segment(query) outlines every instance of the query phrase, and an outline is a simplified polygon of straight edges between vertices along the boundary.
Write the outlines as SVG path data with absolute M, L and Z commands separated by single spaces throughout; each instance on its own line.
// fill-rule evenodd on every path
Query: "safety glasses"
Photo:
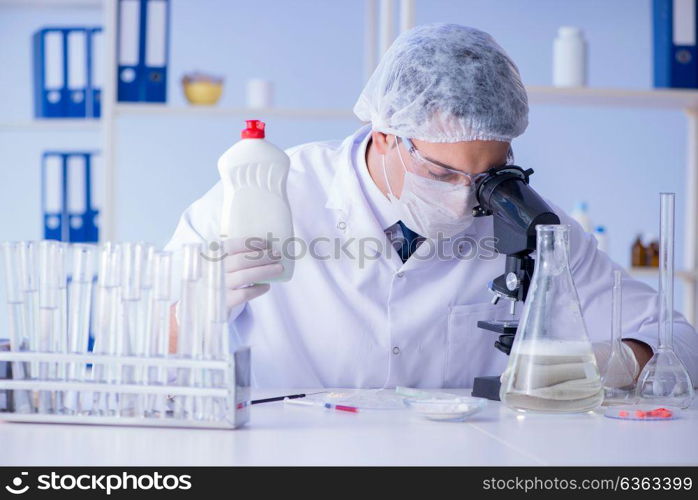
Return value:
M 478 174 L 469 174 L 453 168 L 434 160 L 428 158 L 422 155 L 411 140 L 407 138 L 397 137 L 398 140 L 404 143 L 413 161 L 414 169 L 414 173 L 422 177 L 447 183 L 457 185 L 471 186 L 476 184 L 486 176 L 486 172 Z M 398 146 L 398 153 L 402 160 L 402 155 Z

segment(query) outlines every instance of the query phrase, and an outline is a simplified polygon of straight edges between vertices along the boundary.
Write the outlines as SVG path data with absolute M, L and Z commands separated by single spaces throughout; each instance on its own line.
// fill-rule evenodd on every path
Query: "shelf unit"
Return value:
M 685 183 L 686 197 L 684 205 L 685 216 L 684 223 L 684 257 L 683 270 L 677 271 L 676 276 L 684 282 L 684 297 L 683 311 L 688 321 L 695 325 L 698 318 L 698 131 L 698 91 L 690 89 L 654 89 L 650 90 L 634 89 L 562 88 L 533 86 L 527 88 L 530 103 L 540 105 L 588 106 L 597 107 L 651 109 L 662 109 L 682 111 L 687 121 L 687 146 L 685 168 Z M 649 276 L 657 272 L 653 269 L 641 268 L 630 268 L 631 274 Z
M 318 108 L 314 109 L 302 108 L 233 108 L 210 106 L 172 106 L 152 104 L 120 104 L 115 104 L 114 113 L 118 116 L 141 115 L 162 115 L 192 117 L 203 116 L 210 117 L 214 116 L 229 117 L 246 117 L 253 116 L 304 119 L 357 119 L 351 110 L 339 108 L 333 109 Z
M 118 145 L 115 129 L 119 118 L 128 116 L 233 117 L 278 117 L 305 120 L 356 119 L 350 109 L 315 109 L 285 108 L 263 109 L 135 104 L 117 103 L 115 91 L 116 73 L 116 38 L 117 0 L 0 0 L 0 8 L 4 5 L 57 6 L 77 6 L 102 8 L 105 39 L 104 56 L 106 72 L 102 98 L 102 119 L 98 121 L 72 120 L 34 120 L 16 123 L 0 123 L 0 131 L 100 130 L 104 161 L 105 199 L 102 216 L 102 233 L 105 239 L 114 238 L 115 216 L 115 174 Z M 685 174 L 686 191 L 684 233 L 684 256 L 683 270 L 677 272 L 677 277 L 685 282 L 683 312 L 693 325 L 697 320 L 698 249 L 698 91 L 677 89 L 561 88 L 545 86 L 527 86 L 530 105 L 538 105 L 677 110 L 684 112 L 687 122 L 687 144 Z M 367 28 L 367 40 L 375 40 L 376 19 L 369 15 L 366 20 Z M 653 270 L 630 269 L 631 273 L 649 275 Z M 371 58 L 367 50 L 367 70 Z
M 100 119 L 36 119 L 23 121 L 9 122 L 0 122 L 0 132 L 22 132 L 26 131 L 47 132 L 76 131 L 99 131 L 101 127 Z
M 46 8 L 63 8 L 67 7 L 74 8 L 100 8 L 102 5 L 102 0 L 0 0 L 0 7 L 5 6 L 35 7 Z
M 633 89 L 574 87 L 526 86 L 530 104 L 541 105 L 557 105 L 652 109 L 652 108 L 680 110 L 689 110 L 698 111 L 698 91 L 691 89 Z

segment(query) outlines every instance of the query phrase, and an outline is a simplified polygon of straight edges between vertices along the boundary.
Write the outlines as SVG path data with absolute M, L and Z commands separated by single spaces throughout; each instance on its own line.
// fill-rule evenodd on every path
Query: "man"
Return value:
M 353 108 L 359 118 L 370 123 L 342 142 L 312 143 L 288 149 L 291 165 L 287 186 L 296 236 L 312 251 L 296 261 L 293 280 L 283 283 L 257 284 L 277 277 L 284 268 L 268 250 L 262 258 L 242 240 L 226 241 L 226 282 L 234 342 L 251 345 L 253 353 L 253 384 L 264 387 L 389 387 L 397 385 L 429 387 L 471 387 L 475 376 L 500 374 L 508 358 L 493 347 L 494 335 L 477 328 L 477 321 L 506 317 L 507 304 L 492 305 L 486 283 L 504 270 L 504 257 L 492 252 L 492 217 L 473 218 L 474 186 L 487 169 L 512 162 L 511 140 L 524 132 L 528 122 L 527 97 L 516 66 L 488 34 L 463 26 L 438 24 L 418 27 L 400 36 L 387 52 Z M 596 248 L 595 239 L 556 207 L 563 224 L 570 224 L 571 267 L 591 341 L 600 343 L 609 339 L 612 272 L 619 267 Z M 623 345 L 635 363 L 635 375 L 650 357 L 657 340 L 657 302 L 654 290 L 626 275 L 624 281 Z M 209 243 L 218 239 L 223 192 L 219 183 L 185 212 L 168 247 L 176 253 L 187 242 Z M 696 381 L 698 366 L 698 338 L 692 327 L 677 314 L 674 328 L 676 349 Z M 599 344 L 596 357 L 609 356 Z

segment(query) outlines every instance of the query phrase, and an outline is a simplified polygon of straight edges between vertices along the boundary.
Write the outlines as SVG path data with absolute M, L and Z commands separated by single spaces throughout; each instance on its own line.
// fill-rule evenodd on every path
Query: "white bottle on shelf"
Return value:
M 563 26 L 558 29 L 558 34 L 554 41 L 553 54 L 553 85 L 560 87 L 579 87 L 586 86 L 587 82 L 587 50 L 586 43 L 581 29 L 577 27 L 567 26 Z
M 246 120 L 247 128 L 241 132 L 242 139 L 222 154 L 218 161 L 218 168 L 223 187 L 223 203 L 220 232 L 223 239 L 234 237 L 253 238 L 269 241 L 274 252 L 282 257 L 281 263 L 285 269 L 282 275 L 272 281 L 289 281 L 293 273 L 294 261 L 288 253 L 293 251 L 293 229 L 291 213 L 286 191 L 286 184 L 290 162 L 289 158 L 282 150 L 265 140 L 265 124 L 257 120 Z
M 248 80 L 246 88 L 247 106 L 252 109 L 256 109 L 273 108 L 273 85 L 271 81 L 254 77 L 253 79 Z

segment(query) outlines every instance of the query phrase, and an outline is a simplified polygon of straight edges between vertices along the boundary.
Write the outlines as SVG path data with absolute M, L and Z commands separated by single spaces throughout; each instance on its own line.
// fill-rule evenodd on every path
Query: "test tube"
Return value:
M 39 265 L 39 352 L 46 353 L 53 351 L 55 338 L 58 334 L 59 318 L 59 295 L 60 267 L 59 260 L 62 256 L 59 241 L 45 240 L 38 243 Z M 38 413 L 50 413 L 54 412 L 53 399 L 51 391 L 39 391 Z M 50 366 L 49 362 L 41 361 L 39 365 L 39 380 L 50 380 Z
M 201 280 L 201 260 L 202 244 L 183 244 L 182 253 L 182 275 L 181 296 L 179 306 L 180 321 L 178 333 L 177 350 L 178 356 L 182 358 L 191 358 L 200 353 L 199 347 L 201 343 L 201 323 L 198 299 L 198 291 Z M 178 396 L 175 400 L 175 418 L 194 418 L 195 397 Z M 178 372 L 178 384 L 188 386 L 194 385 L 196 377 L 195 370 L 180 368 Z
M 144 253 L 144 246 L 139 243 L 120 243 L 122 256 L 121 271 L 121 292 L 122 324 L 116 340 L 116 355 L 125 357 L 137 355 L 137 346 L 141 343 L 139 337 L 141 330 L 139 324 L 139 313 L 141 305 L 141 288 L 143 273 Z M 122 416 L 132 416 L 141 414 L 139 399 L 135 394 L 121 393 L 120 398 L 120 408 Z M 126 384 L 138 383 L 142 381 L 136 379 L 137 373 L 133 365 L 127 363 L 120 369 L 120 382 Z
M 138 355 L 145 356 L 149 352 L 151 347 L 148 343 L 151 338 L 150 333 L 151 317 L 152 319 L 154 302 L 152 298 L 154 282 L 154 262 L 156 253 L 154 245 L 142 243 L 143 249 L 143 271 L 141 285 L 141 303 L 139 324 L 141 328 L 139 335 L 139 343 L 137 347 L 137 351 Z
M 147 356 L 150 351 L 150 330 L 151 320 L 153 313 L 153 302 L 152 298 L 153 290 L 153 261 L 155 253 L 155 247 L 147 243 L 140 243 L 142 250 L 143 261 L 141 285 L 141 299 L 139 303 L 138 333 L 137 340 L 135 347 L 135 354 L 143 357 Z M 148 385 L 149 375 L 148 367 L 144 365 L 136 367 L 136 382 Z M 148 404 L 150 399 L 144 394 L 138 396 L 139 402 L 139 408 L 147 412 L 149 409 Z
M 88 352 L 92 284 L 94 275 L 95 246 L 86 244 L 74 244 L 72 252 L 71 279 L 68 289 L 68 335 L 69 351 L 74 354 L 84 354 Z M 86 364 L 73 362 L 68 365 L 68 379 L 72 381 L 84 381 Z M 80 411 L 79 404 L 79 394 L 75 391 L 68 391 L 64 397 L 66 413 L 76 413 Z
M 96 298 L 95 325 L 94 330 L 95 340 L 93 352 L 100 355 L 114 355 L 116 351 L 116 339 L 118 334 L 120 321 L 120 302 L 121 254 L 119 246 L 107 241 L 101 247 L 99 257 L 99 268 Z M 94 396 L 94 405 L 97 414 L 110 415 L 115 415 L 118 409 L 116 394 L 97 391 Z M 101 385 L 116 380 L 116 367 L 96 363 L 93 368 L 93 380 Z
M 58 283 L 58 305 L 57 324 L 54 330 L 55 334 L 52 341 L 52 348 L 53 352 L 65 354 L 69 353 L 67 319 L 67 305 L 68 301 L 67 292 L 68 275 L 67 273 L 70 251 L 69 245 L 58 241 L 58 256 L 56 260 Z M 66 381 L 68 377 L 67 366 L 66 362 L 58 362 L 52 368 L 52 378 L 61 381 Z M 64 407 L 63 399 L 64 393 L 61 391 L 56 391 L 55 396 L 55 409 L 60 412 Z
M 169 353 L 170 311 L 172 271 L 172 254 L 168 252 L 156 252 L 153 257 L 153 287 L 151 299 L 152 303 L 152 311 L 148 342 L 148 356 L 166 358 Z M 165 417 L 167 408 L 167 396 L 153 395 L 149 400 L 149 408 L 152 414 L 159 417 Z M 150 384 L 167 385 L 167 367 L 157 367 L 149 373 Z
M 24 301 L 25 297 L 22 288 L 22 277 L 20 273 L 20 243 L 14 242 L 3 242 L 0 246 L 2 253 L 9 323 L 8 335 L 10 344 L 10 351 L 15 352 L 24 350 L 27 344 L 25 336 L 26 330 Z M 26 390 L 13 390 L 14 411 L 18 413 L 33 413 L 31 392 Z M 27 379 L 27 364 L 22 362 L 12 362 L 12 378 L 18 380 Z
M 206 295 L 206 304 L 204 325 L 204 358 L 211 360 L 224 360 L 228 349 L 228 333 L 227 310 L 225 297 L 224 266 L 224 255 L 223 244 L 219 242 L 210 246 L 210 249 L 214 254 L 204 262 L 205 273 Z M 206 398 L 205 405 L 205 410 L 201 418 L 217 420 L 224 416 L 226 409 L 226 398 Z M 225 383 L 224 373 L 220 370 L 206 370 L 205 385 L 209 387 L 223 387 Z
M 21 281 L 21 287 L 24 297 L 24 318 L 29 351 L 39 351 L 38 318 L 38 295 L 36 250 L 36 243 L 31 241 L 19 242 L 18 250 L 19 254 L 19 265 Z M 38 362 L 32 361 L 29 365 L 29 374 L 30 378 L 38 378 L 39 373 Z

